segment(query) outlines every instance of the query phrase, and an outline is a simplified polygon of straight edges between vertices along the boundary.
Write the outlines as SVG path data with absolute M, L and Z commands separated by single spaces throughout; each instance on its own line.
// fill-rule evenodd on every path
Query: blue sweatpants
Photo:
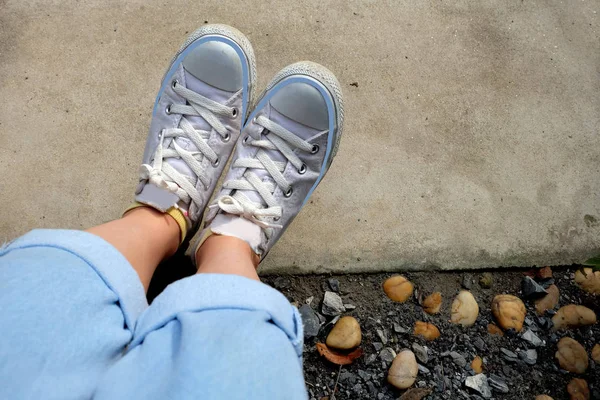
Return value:
M 62 230 L 34 230 L 0 249 L 0 399 L 307 399 L 301 363 L 303 341 L 302 324 L 298 312 L 282 294 L 264 284 L 238 276 L 210 274 L 189 277 L 171 284 L 148 306 L 141 282 L 129 263 L 116 249 L 99 237 L 85 232 Z

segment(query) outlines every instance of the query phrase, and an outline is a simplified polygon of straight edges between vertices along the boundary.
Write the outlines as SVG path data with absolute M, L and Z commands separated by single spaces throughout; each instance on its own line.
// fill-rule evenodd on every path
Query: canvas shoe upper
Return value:
M 315 63 L 301 62 L 287 67 L 278 73 L 262 95 L 243 130 L 223 185 L 207 217 L 207 228 L 216 233 L 235 236 L 248 242 L 255 252 L 264 257 L 299 212 L 328 170 L 337 151 L 342 132 L 343 110 L 341 90 L 335 77 L 329 70 Z
M 155 104 L 149 133 L 140 170 L 140 181 L 136 191 L 136 201 L 153 207 L 164 212 L 174 207 L 180 209 L 186 219 L 188 231 L 197 224 L 239 137 L 242 124 L 247 114 L 256 77 L 254 53 L 250 44 L 243 34 L 233 28 L 223 25 L 205 25 L 192 34 L 177 53 L 163 79 Z

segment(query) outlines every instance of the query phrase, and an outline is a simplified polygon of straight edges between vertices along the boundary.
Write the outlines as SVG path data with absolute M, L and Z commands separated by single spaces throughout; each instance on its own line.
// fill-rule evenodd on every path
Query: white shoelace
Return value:
M 265 229 L 270 228 L 278 228 L 282 225 L 273 224 L 282 217 L 282 207 L 278 205 L 273 193 L 276 187 L 280 187 L 287 198 L 292 194 L 293 188 L 283 175 L 287 163 L 274 161 L 269 156 L 267 151 L 278 151 L 301 173 L 306 172 L 306 166 L 294 152 L 295 147 L 308 153 L 318 151 L 318 146 L 314 146 L 276 123 L 263 116 L 255 118 L 255 123 L 266 129 L 251 138 L 255 140 L 250 141 L 246 137 L 242 145 L 258 147 L 259 149 L 254 158 L 238 159 L 232 164 L 231 168 L 246 168 L 243 178 L 238 180 L 231 180 L 224 183 L 223 188 L 237 190 L 233 195 L 222 196 L 213 207 L 218 207 L 226 213 L 236 215 L 240 215 Z M 253 191 L 258 193 L 267 206 L 251 201 L 242 191 Z M 261 180 L 252 170 L 266 170 L 274 182 Z M 267 221 L 266 218 L 272 218 L 272 222 Z M 265 234 L 270 235 L 268 229 Z
M 184 87 L 175 81 L 172 89 L 187 101 L 188 105 L 176 104 L 168 106 L 168 113 L 182 115 L 178 128 L 163 129 L 160 135 L 160 140 L 151 165 L 143 164 L 140 169 L 140 177 L 157 186 L 168 190 L 176 194 L 186 204 L 192 202 L 188 211 L 192 218 L 202 209 L 202 200 L 200 194 L 196 188 L 197 182 L 190 176 L 186 176 L 178 171 L 166 161 L 169 157 L 183 160 L 207 190 L 211 183 L 201 162 L 204 156 L 216 167 L 219 163 L 219 157 L 207 142 L 211 131 L 196 130 L 185 116 L 200 116 L 225 140 L 229 140 L 230 136 L 226 128 L 219 120 L 217 116 L 237 117 L 237 109 L 220 104 Z M 187 151 L 176 143 L 176 139 L 181 137 L 188 139 L 197 147 L 198 151 Z

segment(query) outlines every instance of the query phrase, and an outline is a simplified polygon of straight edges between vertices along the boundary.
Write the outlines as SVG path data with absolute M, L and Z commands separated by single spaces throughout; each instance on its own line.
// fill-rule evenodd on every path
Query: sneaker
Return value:
M 289 66 L 280 71 L 264 91 L 244 128 L 223 185 L 208 213 L 205 230 L 200 237 L 201 241 L 212 233 L 238 237 L 246 241 L 257 254 L 264 258 L 305 204 L 329 168 L 337 151 L 342 133 L 343 117 L 342 95 L 339 83 L 333 74 L 323 66 L 310 62 L 301 62 Z
M 201 217 L 237 141 L 251 101 L 256 74 L 254 53 L 251 45 L 245 36 L 233 28 L 223 25 L 205 25 L 191 35 L 177 53 L 163 78 L 156 100 L 140 173 L 140 182 L 136 191 L 136 201 L 165 213 L 177 208 L 184 216 L 186 230 L 181 228 L 184 235 L 199 224 Z

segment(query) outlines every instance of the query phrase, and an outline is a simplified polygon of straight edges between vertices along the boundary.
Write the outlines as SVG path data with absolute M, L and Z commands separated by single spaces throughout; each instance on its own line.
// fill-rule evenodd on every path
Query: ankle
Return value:
M 158 211 L 148 206 L 143 205 L 127 210 L 122 217 L 123 220 L 130 220 L 139 224 L 139 226 L 143 226 L 150 232 L 156 232 L 154 236 L 158 241 L 163 254 L 163 260 L 168 258 L 175 254 L 181 242 L 181 228 L 178 221 L 172 215 Z
M 260 260 L 259 256 L 253 252 L 249 245 L 244 241 L 235 237 L 212 234 L 204 241 L 195 254 L 196 262 L 198 269 L 197 273 L 205 273 L 232 274 L 246 277 L 255 280 L 259 280 L 256 270 Z

